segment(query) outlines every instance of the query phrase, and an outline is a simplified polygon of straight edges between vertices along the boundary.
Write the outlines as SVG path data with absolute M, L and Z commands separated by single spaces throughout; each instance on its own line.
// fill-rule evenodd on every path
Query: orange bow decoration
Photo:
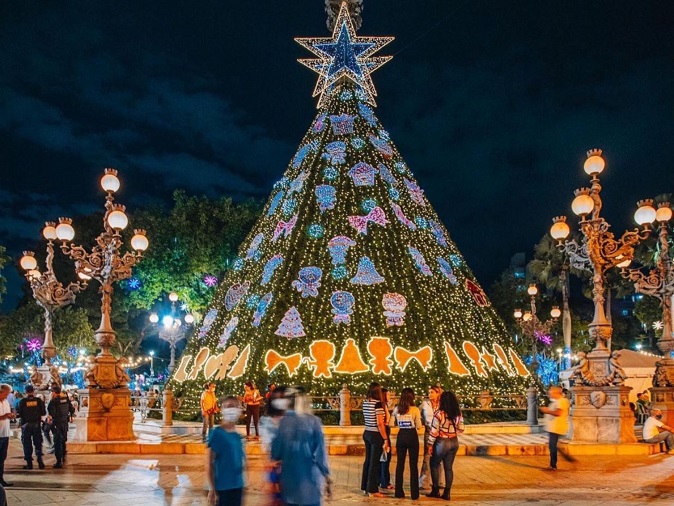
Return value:
M 283 356 L 274 350 L 268 350 L 265 356 L 265 370 L 268 374 L 272 372 L 281 365 L 285 366 L 290 376 L 295 375 L 302 361 L 302 356 L 299 352 L 288 356 Z
M 412 360 L 416 360 L 425 372 L 430 367 L 430 363 L 432 359 L 432 350 L 429 346 L 425 346 L 414 352 L 413 352 L 401 347 L 396 347 L 394 353 L 394 358 L 399 368 L 403 371 L 405 371 L 406 367 L 410 364 Z

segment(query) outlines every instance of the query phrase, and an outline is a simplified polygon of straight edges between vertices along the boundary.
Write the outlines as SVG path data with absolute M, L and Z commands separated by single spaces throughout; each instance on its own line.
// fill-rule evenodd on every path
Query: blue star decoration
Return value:
M 298 61 L 319 74 L 319 78 L 313 93 L 314 97 L 320 95 L 318 105 L 320 109 L 325 104 L 335 84 L 344 79 L 351 80 L 362 90 L 368 103 L 376 105 L 374 98 L 377 93 L 371 78 L 370 74 L 390 60 L 392 56 L 371 57 L 373 54 L 392 41 L 395 37 L 357 37 L 349 12 L 347 2 L 342 2 L 331 38 L 296 38 L 295 41 L 319 57 L 315 59 L 299 59 Z

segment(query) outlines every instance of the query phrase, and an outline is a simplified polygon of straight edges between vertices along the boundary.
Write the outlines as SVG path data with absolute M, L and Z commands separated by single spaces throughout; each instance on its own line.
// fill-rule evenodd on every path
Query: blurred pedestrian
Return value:
M 363 465 L 361 481 L 361 490 L 367 495 L 375 497 L 385 497 L 379 492 L 380 470 L 380 461 L 383 451 L 390 452 L 390 441 L 386 432 L 385 417 L 382 401 L 382 387 L 377 383 L 371 383 L 368 389 L 367 396 L 362 405 L 365 428 L 363 435 L 363 439 L 365 443 L 365 460 Z
M 235 425 L 242 413 L 239 401 L 236 397 L 229 396 L 224 398 L 220 404 L 222 416 L 221 425 L 215 428 L 210 432 L 207 444 L 207 478 L 209 487 L 208 501 L 209 505 L 226 506 L 241 506 L 243 497 L 244 477 L 244 470 L 246 459 L 241 439 L 236 430 Z
M 262 401 L 262 397 L 259 391 L 252 381 L 247 381 L 244 386 L 244 391 L 243 402 L 246 407 L 245 417 L 246 429 L 246 440 L 252 440 L 259 441 L 259 428 L 260 406 Z M 255 430 L 255 437 L 251 438 L 250 434 L 251 418 L 253 422 Z
M 41 425 L 43 417 L 46 415 L 46 408 L 43 400 L 34 396 L 34 387 L 28 384 L 25 388 L 26 396 L 20 400 L 17 412 L 18 417 L 21 419 L 22 440 L 25 462 L 24 469 L 33 469 L 33 451 L 35 454 L 39 469 L 44 469 L 43 454 L 43 443 Z
M 418 471 L 419 449 L 419 432 L 423 427 L 421 420 L 420 410 L 414 405 L 415 393 L 411 388 L 406 388 L 402 390 L 398 405 L 394 408 L 390 423 L 391 428 L 396 425 L 400 428 L 396 439 L 397 457 L 395 476 L 395 498 L 404 498 L 403 479 L 406 455 L 409 454 L 410 477 L 410 488 L 411 498 L 416 501 L 419 497 L 419 476 Z
M 290 399 L 289 409 L 280 421 L 277 434 L 272 443 L 271 458 L 280 464 L 280 491 L 284 505 L 320 506 L 324 487 L 327 495 L 331 496 L 331 483 L 324 437 L 320 420 L 309 412 L 307 399 L 303 387 L 289 388 L 286 393 Z
M 439 407 L 434 415 L 428 443 L 428 452 L 430 456 L 430 466 L 432 482 L 432 491 L 426 496 L 449 500 L 453 479 L 453 465 L 459 445 L 458 434 L 464 433 L 464 423 L 457 398 L 452 391 L 445 391 L 441 394 Z M 445 483 L 443 494 L 439 494 L 439 474 L 440 464 L 443 464 Z
M 4 465 L 7 455 L 11 429 L 10 428 L 10 421 L 16 418 L 16 417 L 9 405 L 7 398 L 11 391 L 10 385 L 6 384 L 0 384 L 0 484 L 4 487 L 9 487 L 13 485 L 5 481 L 4 478 Z
M 437 385 L 429 387 L 428 394 L 428 398 L 423 401 L 420 409 L 422 422 L 425 428 L 424 433 L 423 460 L 419 482 L 420 489 L 427 488 L 426 484 L 430 477 L 430 455 L 428 452 L 428 442 L 430 434 L 433 417 L 439 406 L 440 396 L 443 390 Z M 444 482 L 441 477 L 439 486 L 442 487 Z
M 261 418 L 260 424 L 262 445 L 265 452 L 268 456 L 271 452 L 271 445 L 277 434 L 279 425 L 282 418 L 290 406 L 290 399 L 285 396 L 286 387 L 280 386 L 270 392 L 271 394 L 267 400 L 266 415 Z M 279 506 L 283 505 L 283 501 L 280 488 L 280 465 L 269 457 L 269 461 L 266 467 L 271 499 L 270 506 Z
M 216 385 L 212 382 L 204 384 L 204 390 L 201 395 L 200 402 L 200 406 L 202 418 L 202 441 L 206 442 L 208 437 L 214 426 L 215 415 L 218 410 L 218 404 L 215 392 Z
M 558 386 L 550 386 L 548 394 L 551 401 L 547 407 L 540 407 L 541 411 L 545 414 L 545 425 L 549 438 L 550 466 L 546 469 L 553 471 L 557 470 L 557 462 L 558 452 L 557 447 L 559 437 L 567 434 L 569 430 L 569 416 L 570 404 L 568 399 L 562 395 L 562 388 Z

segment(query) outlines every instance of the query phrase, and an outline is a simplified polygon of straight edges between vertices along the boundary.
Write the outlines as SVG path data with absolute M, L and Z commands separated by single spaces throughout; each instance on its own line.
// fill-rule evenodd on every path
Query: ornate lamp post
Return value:
M 576 387 L 573 394 L 577 397 L 574 418 L 574 439 L 590 441 L 635 442 L 633 427 L 629 426 L 628 388 L 622 386 L 624 374 L 617 363 L 618 351 L 612 357 L 609 348 L 613 325 L 607 320 L 604 307 L 605 301 L 605 283 L 607 270 L 615 266 L 624 267 L 632 260 L 635 246 L 650 235 L 649 224 L 655 220 L 656 210 L 647 202 L 640 202 L 634 219 L 644 228 L 627 231 L 618 239 L 609 230 L 610 224 L 600 215 L 602 207 L 600 176 L 606 165 L 601 150 L 595 149 L 587 152 L 584 170 L 590 177 L 591 187 L 576 189 L 572 207 L 573 212 L 580 217 L 579 227 L 587 244 L 587 251 L 593 274 L 593 289 L 594 317 L 589 326 L 589 335 L 595 342 L 595 347 L 580 363 L 575 369 Z M 564 241 L 571 232 L 565 217 L 555 217 L 550 232 L 560 248 L 564 248 Z M 611 419 L 619 418 L 619 423 Z
M 37 262 L 32 251 L 25 251 L 20 261 L 21 267 L 26 271 L 25 276 L 29 282 L 37 304 L 43 308 L 45 313 L 45 334 L 42 349 L 42 355 L 45 362 L 44 366 L 38 369 L 30 379 L 36 388 L 47 388 L 51 378 L 51 361 L 56 355 L 56 348 L 54 344 L 52 332 L 53 314 L 56 309 L 73 303 L 77 294 L 87 286 L 86 280 L 70 283 L 66 286 L 59 282 L 53 270 L 54 247 L 53 242 L 56 237 L 55 223 L 47 222 L 42 233 L 47 242 L 46 270 L 41 273 L 37 268 Z
M 551 319 L 545 322 L 540 321 L 536 313 L 536 296 L 538 293 L 538 289 L 535 284 L 531 284 L 526 291 L 530 296 L 530 311 L 523 312 L 519 309 L 515 310 L 514 315 L 522 330 L 522 334 L 530 339 L 532 348 L 532 356 L 530 380 L 530 385 L 527 391 L 528 408 L 527 409 L 527 422 L 531 425 L 538 425 L 538 366 L 537 351 L 538 341 L 542 336 L 549 335 L 552 326 L 562 313 L 556 305 L 551 311 Z
M 674 349 L 674 336 L 672 326 L 672 301 L 674 297 L 674 263 L 670 254 L 670 225 L 673 213 L 669 202 L 659 203 L 654 219 L 658 222 L 658 252 L 655 268 L 644 272 L 637 268 L 629 268 L 625 264 L 621 270 L 621 274 L 634 283 L 634 287 L 637 292 L 658 298 L 662 309 L 663 331 L 657 345 L 664 355 L 664 359 L 657 362 L 655 374 L 653 380 L 653 401 L 662 405 L 656 406 L 663 411 L 668 423 L 674 423 L 674 360 L 672 356 Z M 653 200 L 641 201 L 652 206 Z
M 172 373 L 175 367 L 175 354 L 177 344 L 186 337 L 187 332 L 194 321 L 194 316 L 188 312 L 184 317 L 182 321 L 176 317 L 176 303 L 180 296 L 175 292 L 171 292 L 168 297 L 172 305 L 171 314 L 166 316 L 162 319 L 162 324 L 158 330 L 159 338 L 168 343 L 170 348 L 170 361 L 168 367 L 169 373 Z M 155 325 L 159 322 L 159 317 L 156 313 L 152 313 L 149 318 L 151 323 Z
M 130 392 L 127 387 L 129 378 L 125 370 L 125 357 L 118 360 L 109 352 L 115 341 L 115 333 L 111 325 L 110 315 L 114 282 L 131 277 L 131 268 L 138 263 L 149 244 L 144 230 L 135 230 L 131 242 L 132 252 L 121 253 L 122 243 L 121 232 L 129 224 L 124 205 L 115 204 L 113 194 L 121 187 L 116 170 L 107 168 L 100 182 L 106 195 L 103 231 L 95 240 L 96 244 L 90 251 L 71 242 L 75 235 L 71 219 L 59 217 L 59 224 L 56 228 L 56 236 L 61 242 L 61 250 L 74 261 L 77 274 L 100 282 L 99 292 L 102 296 L 100 327 L 95 331 L 95 340 L 102 350 L 93 360 L 85 376 L 88 389 L 81 390 L 82 406 L 86 405 L 76 420 L 77 428 L 75 439 L 81 441 L 104 440 L 133 440 L 133 415 L 130 408 Z

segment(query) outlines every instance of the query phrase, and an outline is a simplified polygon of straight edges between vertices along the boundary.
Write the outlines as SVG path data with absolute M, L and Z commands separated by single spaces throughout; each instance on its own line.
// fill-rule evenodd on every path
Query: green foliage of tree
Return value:
M 528 296 L 526 290 L 526 285 L 523 280 L 515 278 L 513 271 L 507 268 L 501 275 L 499 279 L 490 286 L 488 292 L 492 305 L 497 313 L 505 324 L 510 334 L 514 336 L 520 329 L 514 316 L 514 310 L 517 308 L 525 308 L 529 302 Z
M 652 328 L 654 322 L 662 321 L 662 307 L 660 302 L 657 298 L 650 296 L 644 296 L 635 303 L 634 315 L 642 324 L 648 328 Z
M 11 259 L 5 254 L 6 248 L 0 245 L 0 302 L 2 302 L 2 296 L 6 291 L 6 280 L 4 276 L 2 276 L 2 271 L 7 263 Z
M 128 292 L 128 299 L 131 307 L 150 309 L 165 294 L 172 291 L 178 292 L 180 299 L 188 304 L 192 312 L 202 312 L 207 306 L 214 291 L 203 284 L 204 274 L 213 274 L 219 278 L 230 267 L 239 246 L 259 216 L 261 209 L 260 203 L 251 200 L 238 204 L 228 197 L 213 199 L 203 196 L 188 196 L 182 189 L 174 192 L 174 206 L 168 211 L 158 207 L 140 210 L 133 217 L 134 227 L 146 229 L 150 240 L 150 246 L 143 260 L 134 270 L 134 275 L 142 282 L 142 289 Z

